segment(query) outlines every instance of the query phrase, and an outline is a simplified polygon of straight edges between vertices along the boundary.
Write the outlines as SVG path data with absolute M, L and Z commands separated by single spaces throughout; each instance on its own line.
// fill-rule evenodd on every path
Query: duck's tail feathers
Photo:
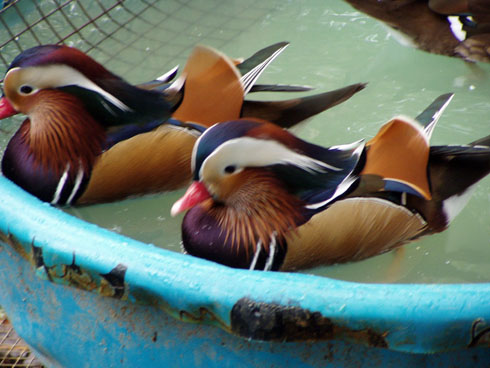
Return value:
M 471 195 L 476 187 L 476 184 L 490 173 L 490 136 L 489 136 L 465 146 L 433 146 L 430 151 L 429 166 L 429 174 L 434 204 L 441 206 L 445 217 L 443 226 L 447 226 L 464 207 L 470 199 Z
M 301 92 L 310 91 L 314 88 L 309 86 L 303 85 L 278 84 L 256 84 L 252 86 L 249 92 Z
M 470 143 L 471 146 L 479 146 L 490 147 L 490 135 L 487 135 L 489 136 L 484 137 Z
M 490 173 L 490 136 L 478 141 L 478 144 L 474 144 L 457 146 L 433 146 L 430 151 L 429 166 L 430 179 L 434 198 L 440 200 L 444 200 L 452 196 L 464 194 L 465 190 L 478 182 Z M 479 144 L 486 143 L 486 145 Z
M 282 127 L 287 128 L 291 127 L 307 119 L 348 99 L 358 92 L 365 88 L 366 84 L 362 83 L 358 83 L 332 91 L 304 97 L 278 101 L 244 101 L 241 114 L 242 117 L 254 117 L 270 121 Z
M 444 111 L 451 101 L 454 95 L 453 93 L 448 93 L 442 95 L 437 98 L 421 113 L 415 118 L 418 122 L 424 126 L 424 129 L 429 141 L 433 131 L 439 119 Z

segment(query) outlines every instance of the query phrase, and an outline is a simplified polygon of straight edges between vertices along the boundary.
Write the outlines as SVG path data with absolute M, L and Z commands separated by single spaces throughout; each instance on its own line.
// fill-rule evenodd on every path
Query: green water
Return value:
M 403 114 L 414 117 L 439 95 L 448 92 L 455 92 L 455 97 L 443 116 L 432 137 L 432 144 L 452 144 L 465 143 L 490 134 L 490 64 L 468 65 L 457 59 L 424 53 L 398 44 L 384 25 L 356 11 L 342 1 L 305 0 L 299 1 L 268 0 L 246 3 L 235 1 L 192 1 L 186 4 L 163 1 L 171 16 L 163 22 L 169 31 L 149 29 L 149 36 L 138 42 L 139 48 L 124 50 L 126 59 L 145 57 L 136 67 L 110 59 L 104 60 L 105 54 L 94 50 L 92 55 L 112 70 L 137 83 L 153 77 L 156 68 L 163 72 L 176 64 L 183 65 L 192 45 L 200 43 L 216 47 L 233 57 L 247 56 L 266 45 L 285 40 L 292 43 L 261 78 L 261 82 L 301 83 L 315 87 L 318 92 L 357 82 L 369 82 L 367 88 L 347 102 L 315 118 L 295 132 L 303 138 L 322 145 L 336 145 L 374 136 L 381 125 L 395 115 Z M 490 282 L 490 177 L 480 183 L 469 204 L 446 231 L 405 246 L 403 252 L 393 252 L 352 264 L 331 266 L 306 271 L 334 278 L 366 282 L 415 282 L 419 283 Z M 171 218 L 169 212 L 171 204 L 181 195 L 183 191 L 88 207 L 67 209 L 69 213 L 117 232 L 176 251 L 180 251 L 180 224 L 183 217 Z M 2 124 L 4 133 L 0 138 L 3 147 L 20 120 L 13 120 Z M 149 20 L 159 22 L 160 13 L 148 12 Z M 282 96 L 263 94 L 252 97 L 277 98 Z M 113 48 L 109 39 L 103 47 Z

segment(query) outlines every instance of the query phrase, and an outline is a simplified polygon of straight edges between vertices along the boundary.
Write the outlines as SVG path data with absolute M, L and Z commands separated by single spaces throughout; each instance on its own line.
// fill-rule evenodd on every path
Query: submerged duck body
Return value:
M 191 180 L 190 159 L 193 144 L 201 132 L 214 123 L 246 116 L 265 117 L 286 128 L 347 99 L 363 88 L 363 84 L 352 85 L 335 91 L 277 102 L 244 100 L 245 94 L 255 90 L 269 90 L 294 91 L 307 89 L 285 85 L 255 85 L 256 80 L 267 66 L 288 44 L 279 43 L 259 51 L 243 62 L 233 60 L 213 49 L 198 45 L 189 58 L 181 76 L 175 82 L 169 83 L 176 71 L 162 78 L 139 86 L 129 84 L 77 49 L 56 45 L 44 45 L 27 50 L 14 59 L 7 72 L 4 82 L 4 96 L 0 100 L 0 119 L 19 113 L 29 116 L 9 142 L 2 160 L 2 170 L 4 175 L 26 190 L 45 201 L 58 205 L 97 203 L 117 200 L 136 195 L 172 190 L 185 186 Z
M 192 164 L 195 180 L 186 193 L 172 208 L 172 215 L 188 210 L 182 222 L 183 246 L 188 253 L 234 267 L 262 270 L 294 270 L 329 264 L 359 260 L 385 252 L 422 236 L 444 230 L 462 207 L 462 202 L 453 207 L 453 201 L 468 199 L 473 185 L 490 172 L 490 136 L 472 144 L 460 146 L 429 146 L 429 137 L 440 114 L 452 95 L 443 95 L 417 118 L 426 125 L 405 117 L 396 118 L 385 124 L 374 138 L 366 143 L 362 142 L 327 148 L 311 144 L 272 124 L 256 120 L 237 120 L 213 126 L 198 139 L 194 148 Z

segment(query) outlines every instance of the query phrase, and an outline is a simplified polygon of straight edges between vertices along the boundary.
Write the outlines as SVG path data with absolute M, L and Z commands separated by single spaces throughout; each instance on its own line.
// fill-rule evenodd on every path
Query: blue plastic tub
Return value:
M 189 256 L 175 253 L 116 234 L 75 218 L 34 198 L 4 178 L 0 176 L 0 301 L 15 328 L 49 367 L 393 367 L 488 367 L 490 360 L 490 284 L 420 285 L 364 284 L 338 281 L 312 275 L 236 270 Z

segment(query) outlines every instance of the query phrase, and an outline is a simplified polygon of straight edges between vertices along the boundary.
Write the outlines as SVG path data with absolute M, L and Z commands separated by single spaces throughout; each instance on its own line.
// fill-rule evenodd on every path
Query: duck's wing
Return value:
M 217 122 L 229 120 L 239 116 L 244 96 L 244 89 L 240 80 L 241 76 L 234 64 L 227 56 L 211 48 L 203 46 L 196 46 L 189 57 L 182 75 L 178 78 L 183 80 L 183 97 L 179 106 L 173 114 L 172 117 L 178 120 L 196 122 L 209 126 Z
M 190 161 L 192 149 L 198 134 L 195 130 L 165 124 L 151 131 L 133 136 L 116 144 L 99 156 L 94 166 L 87 188 L 76 204 L 84 204 L 106 202 L 124 199 L 128 197 L 152 193 L 168 191 L 182 188 L 190 182 L 191 176 Z
M 434 128 L 443 112 L 454 95 L 450 93 L 439 96 L 414 120 L 406 117 L 394 118 L 383 126 L 374 138 L 367 143 L 366 163 L 361 173 L 365 180 L 373 182 L 378 179 L 382 179 L 382 185 L 381 190 L 412 194 L 427 199 L 431 199 L 431 192 L 427 170 L 429 160 L 430 144 L 430 138 Z
M 285 271 L 360 260 L 388 251 L 419 236 L 426 227 L 426 223 L 421 216 L 389 201 L 376 198 L 349 198 L 337 201 L 323 211 L 316 214 L 308 222 L 291 232 L 287 240 L 287 254 L 281 269 Z

